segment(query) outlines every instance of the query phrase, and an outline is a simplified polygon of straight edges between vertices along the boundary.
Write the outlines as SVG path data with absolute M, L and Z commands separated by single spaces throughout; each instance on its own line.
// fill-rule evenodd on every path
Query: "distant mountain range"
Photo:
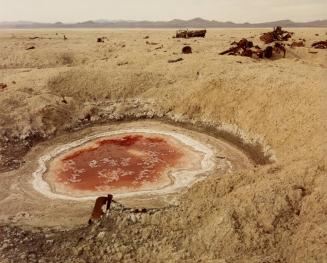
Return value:
M 279 26 L 286 27 L 327 27 L 327 19 L 308 22 L 294 22 L 290 20 L 284 20 L 260 23 L 245 23 L 223 22 L 212 20 L 207 20 L 200 18 L 196 18 L 189 20 L 184 20 L 176 19 L 169 21 L 139 21 L 117 20 L 98 20 L 75 23 L 64 23 L 60 22 L 52 23 L 41 23 L 28 21 L 6 22 L 0 22 L 0 28 L 15 28 L 19 29 L 30 28 L 262 28 Z

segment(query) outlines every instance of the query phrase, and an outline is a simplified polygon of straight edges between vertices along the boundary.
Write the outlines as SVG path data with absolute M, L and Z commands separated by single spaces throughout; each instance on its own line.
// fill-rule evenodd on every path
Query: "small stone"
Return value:
M 184 48 L 183 46 L 182 53 L 185 54 L 191 54 L 192 52 L 192 48 L 189 46 L 185 46 Z
M 54 243 L 54 240 L 46 240 L 46 244 L 50 244 L 50 245 Z
M 133 214 L 130 215 L 130 219 L 134 224 L 137 220 L 137 219 L 135 215 Z
M 118 253 L 117 254 L 117 258 L 118 260 L 122 260 L 123 256 L 124 255 L 120 252 Z
M 97 235 L 97 239 L 103 239 L 105 237 L 106 233 L 106 232 L 103 231 L 101 232 Z

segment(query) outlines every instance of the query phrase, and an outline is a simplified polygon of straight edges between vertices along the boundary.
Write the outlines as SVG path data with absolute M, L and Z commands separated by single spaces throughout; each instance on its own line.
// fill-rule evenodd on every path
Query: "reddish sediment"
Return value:
M 55 166 L 54 173 L 56 182 L 77 191 L 93 191 L 125 189 L 140 190 L 143 186 L 156 185 L 165 180 L 167 181 L 167 174 L 164 172 L 174 167 L 183 156 L 183 152 L 179 150 L 170 143 L 165 138 L 139 135 L 126 135 L 124 136 L 117 136 L 113 138 L 97 140 L 88 146 L 81 149 L 76 149 L 60 158 Z

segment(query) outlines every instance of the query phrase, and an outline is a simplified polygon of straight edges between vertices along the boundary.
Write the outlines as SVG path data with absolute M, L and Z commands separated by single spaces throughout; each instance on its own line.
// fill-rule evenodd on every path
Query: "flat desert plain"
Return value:
M 312 49 L 311 43 L 327 39 L 326 28 L 298 28 L 286 30 L 294 32 L 293 40 L 305 39 L 305 47 L 287 47 L 286 58 L 278 55 L 269 60 L 218 54 L 230 47 L 231 42 L 246 38 L 263 47 L 259 36 L 272 29 L 209 29 L 205 38 L 175 39 L 173 29 L 157 30 L 138 29 L 132 30 L 71 30 L 67 29 L 35 30 L 0 30 L 0 157 L 0 262 L 214 262 L 220 263 L 327 262 L 327 135 L 327 49 Z M 177 194 L 158 197 L 154 196 L 117 199 L 105 217 L 96 224 L 86 225 L 95 201 L 79 201 L 50 198 L 33 187 L 33 174 L 37 168 L 39 158 L 59 146 L 100 131 L 120 129 L 131 129 L 136 127 L 179 132 L 210 146 L 215 152 L 215 168 L 208 176 L 185 188 Z M 181 49 L 187 45 L 192 47 L 192 54 L 182 54 Z M 146 212 L 138 214 L 135 208 L 146 208 Z M 174 63 L 167 63 L 180 58 L 184 59 Z M 103 38 L 104 42 L 97 43 L 97 38 Z

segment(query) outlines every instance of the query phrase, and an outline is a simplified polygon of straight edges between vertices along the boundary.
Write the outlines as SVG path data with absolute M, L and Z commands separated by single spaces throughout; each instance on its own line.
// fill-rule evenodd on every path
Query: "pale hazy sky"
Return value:
M 187 19 L 199 17 L 221 21 L 248 22 L 260 22 L 284 19 L 290 19 L 298 22 L 322 19 L 327 19 L 327 0 L 0 0 L 0 21 L 13 21 L 22 20 L 44 22 L 54 22 L 58 21 L 67 22 L 77 22 L 89 20 L 102 19 L 117 20 L 115 19 L 134 20 L 170 20 L 176 18 Z

